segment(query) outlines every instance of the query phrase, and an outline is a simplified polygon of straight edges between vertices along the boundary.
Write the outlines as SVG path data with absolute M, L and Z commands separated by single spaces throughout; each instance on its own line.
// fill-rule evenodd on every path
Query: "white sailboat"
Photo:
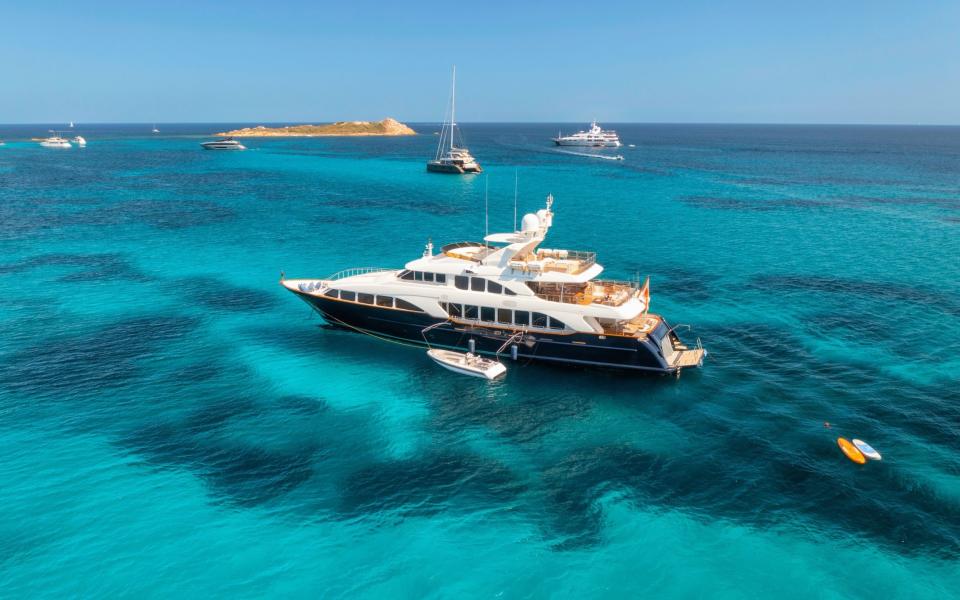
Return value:
M 444 122 L 441 132 L 436 155 L 434 160 L 428 161 L 426 170 L 433 172 L 452 174 L 481 173 L 482 169 L 475 159 L 464 145 L 455 120 L 455 101 L 456 69 L 454 65 L 453 70 L 451 99 L 450 118 L 449 122 Z

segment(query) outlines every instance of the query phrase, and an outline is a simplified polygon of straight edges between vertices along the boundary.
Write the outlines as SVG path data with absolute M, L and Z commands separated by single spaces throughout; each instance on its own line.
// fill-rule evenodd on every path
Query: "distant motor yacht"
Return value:
M 80 147 L 85 147 L 86 145 L 86 139 L 79 135 L 74 137 L 71 141 L 76 144 Z
M 53 135 L 40 141 L 40 146 L 48 148 L 71 148 L 72 146 L 68 140 L 60 136 L 58 132 L 50 131 Z
M 201 144 L 204 149 L 211 150 L 244 150 L 247 148 L 231 137 L 220 139 L 220 140 L 204 142 Z
M 431 172 L 454 174 L 481 173 L 482 169 L 476 160 L 464 146 L 462 137 L 456 125 L 455 116 L 455 97 L 456 69 L 454 65 L 451 99 L 450 118 L 449 122 L 444 122 L 441 132 L 435 159 L 427 162 L 427 170 Z
M 558 133 L 558 137 L 553 139 L 556 145 L 561 146 L 580 146 L 603 147 L 620 147 L 622 144 L 616 132 L 611 130 L 603 130 L 596 121 L 593 121 L 589 130 L 566 136 Z
M 157 128 L 156 124 L 154 124 L 152 129 L 152 133 L 158 133 L 161 131 Z

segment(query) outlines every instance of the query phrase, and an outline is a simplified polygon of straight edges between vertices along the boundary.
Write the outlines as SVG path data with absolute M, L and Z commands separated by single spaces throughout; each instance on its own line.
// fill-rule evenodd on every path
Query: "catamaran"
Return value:
M 423 346 L 496 357 L 502 354 L 516 360 L 595 366 L 653 373 L 679 374 L 682 369 L 700 367 L 706 354 L 698 339 L 695 345 L 683 342 L 664 317 L 650 313 L 649 277 L 645 283 L 597 279 L 603 269 L 592 252 L 539 248 L 553 222 L 553 196 L 547 196 L 546 207 L 523 217 L 519 231 L 488 234 L 482 242 L 459 242 L 446 245 L 435 254 L 432 242 L 427 244 L 421 257 L 407 263 L 403 269 L 354 268 L 320 279 L 281 279 L 281 284 L 321 315 L 330 325 L 386 339 L 398 340 Z M 467 357 L 434 356 L 430 357 L 467 374 Z
M 445 121 L 442 127 L 435 159 L 427 162 L 427 171 L 452 174 L 479 173 L 483 171 L 480 166 L 463 143 L 463 139 L 455 120 L 455 102 L 456 68 L 454 65 L 453 71 L 450 113 L 450 122 Z

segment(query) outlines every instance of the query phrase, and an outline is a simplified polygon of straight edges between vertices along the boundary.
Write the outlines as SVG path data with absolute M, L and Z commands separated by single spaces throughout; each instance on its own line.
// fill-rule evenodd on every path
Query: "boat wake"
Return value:
M 554 150 L 553 152 L 570 155 L 609 160 L 621 161 L 625 159 L 622 155 L 605 155 L 601 154 L 577 152 L 561 150 Z

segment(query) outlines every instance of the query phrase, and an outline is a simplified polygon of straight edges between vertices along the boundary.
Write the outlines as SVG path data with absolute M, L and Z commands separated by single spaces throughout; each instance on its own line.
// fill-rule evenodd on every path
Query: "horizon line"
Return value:
M 734 125 L 757 126 L 843 126 L 866 127 L 960 127 L 960 123 L 911 123 L 893 122 L 889 123 L 865 122 L 802 122 L 750 121 L 619 121 L 611 120 L 604 123 L 631 125 Z M 317 124 L 330 124 L 338 122 L 355 121 L 360 119 L 346 119 L 338 121 L 323 120 L 301 121 L 290 120 L 276 121 L 248 121 L 244 120 L 222 121 L 73 121 L 75 124 L 99 125 L 198 125 L 239 124 L 283 124 L 294 125 Z M 466 121 L 458 120 L 458 124 L 527 124 L 531 125 L 564 124 L 580 124 L 587 121 L 518 121 L 486 120 Z M 19 122 L 0 123 L 0 126 L 54 125 L 65 124 L 71 121 L 23 121 Z M 401 122 L 407 124 L 442 124 L 441 121 L 424 121 L 410 120 Z

